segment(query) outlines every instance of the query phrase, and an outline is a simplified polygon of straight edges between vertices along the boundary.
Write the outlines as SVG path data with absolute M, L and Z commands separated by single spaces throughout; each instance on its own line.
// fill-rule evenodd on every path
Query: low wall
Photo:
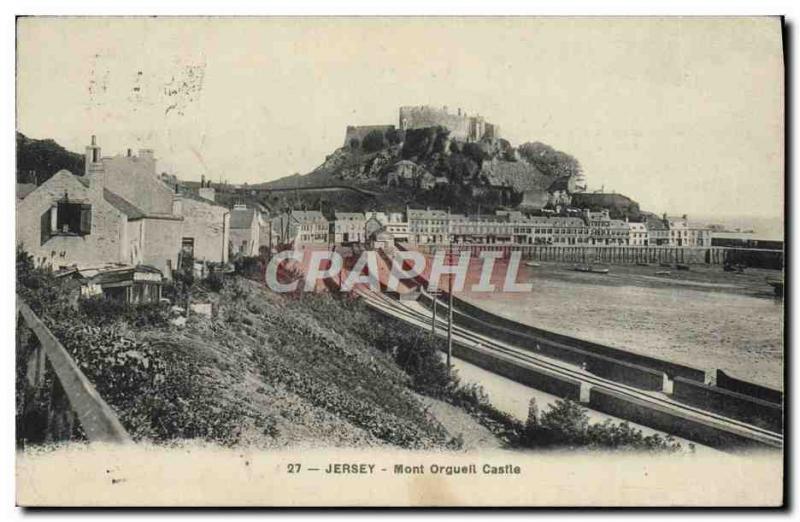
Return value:
M 556 396 L 576 401 L 580 399 L 581 384 L 578 380 L 552 373 L 545 370 L 521 365 L 517 362 L 510 361 L 462 343 L 453 342 L 453 355 L 482 368 L 520 383 Z
M 780 405 L 783 404 L 784 397 L 781 391 L 770 388 L 735 378 L 718 369 L 716 372 L 716 385 L 717 387 Z
M 763 446 L 772 447 L 767 444 L 717 428 L 713 426 L 692 418 L 682 416 L 667 410 L 612 391 L 593 387 L 590 392 L 589 407 L 595 410 L 660 430 L 710 446 L 727 450 L 757 446 Z
M 783 426 L 783 412 L 781 406 L 777 404 L 716 387 L 676 378 L 673 387 L 673 398 L 684 403 L 692 405 L 705 410 L 711 411 L 767 429 L 781 434 Z
M 470 251 L 475 255 L 483 251 L 501 251 L 507 258 L 512 251 L 521 251 L 524 258 L 539 261 L 549 261 L 571 263 L 599 263 L 622 264 L 651 263 L 722 264 L 726 261 L 727 249 L 723 247 L 673 247 L 661 246 L 609 245 L 532 245 L 510 244 L 465 244 L 453 243 L 452 248 L 455 253 Z M 450 245 L 428 244 L 419 244 L 416 249 L 426 254 L 433 254 L 436 250 L 450 248 Z
M 479 319 L 487 323 L 515 331 L 540 341 L 549 341 L 561 344 L 566 344 L 587 352 L 617 360 L 626 363 L 639 366 L 667 374 L 671 379 L 678 376 L 704 383 L 706 371 L 623 350 L 544 330 L 517 322 L 486 311 L 454 296 L 454 309 Z
M 488 324 L 532 337 L 534 341 L 548 341 L 577 348 L 583 351 L 664 373 L 671 379 L 679 376 L 691 380 L 699 382 L 705 382 L 705 371 L 700 369 L 647 356 L 541 329 L 514 321 L 492 313 L 471 304 L 453 295 L 454 309 Z M 427 286 L 427 280 L 422 276 L 418 276 L 415 280 L 416 284 L 422 287 Z M 419 301 L 429 307 L 429 302 L 425 300 Z M 442 291 L 443 298 L 447 299 L 448 295 Z
M 663 391 L 664 374 L 647 368 L 606 357 L 561 344 L 543 340 L 537 340 L 513 330 L 494 325 L 464 314 L 454 309 L 454 323 L 481 334 L 506 342 L 535 354 L 543 355 L 584 367 L 588 371 L 602 377 L 639 388 L 649 390 Z M 432 307 L 432 299 L 427 295 L 421 295 L 419 302 L 428 308 Z

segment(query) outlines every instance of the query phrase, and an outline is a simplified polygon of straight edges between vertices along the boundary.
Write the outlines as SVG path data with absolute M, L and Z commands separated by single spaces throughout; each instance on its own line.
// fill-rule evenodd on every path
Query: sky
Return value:
M 124 152 L 128 148 L 154 148 L 159 169 L 186 179 L 226 179 L 233 183 L 257 183 L 311 170 L 343 143 L 346 125 L 397 123 L 398 106 L 433 105 L 485 116 L 514 145 L 537 140 L 573 155 L 582 163 L 590 189 L 624 193 L 652 212 L 709 216 L 783 217 L 783 66 L 780 24 L 777 18 L 208 18 L 22 18 L 17 25 L 17 130 L 32 138 L 51 138 L 72 151 L 82 152 L 94 133 L 106 156 Z

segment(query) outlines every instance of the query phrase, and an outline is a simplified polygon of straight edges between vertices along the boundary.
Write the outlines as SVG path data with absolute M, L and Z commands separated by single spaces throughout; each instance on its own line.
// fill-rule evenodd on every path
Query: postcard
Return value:
M 784 158 L 785 154 L 783 20 L 777 17 L 22 17 L 17 18 L 16 121 L 16 499 L 20 506 L 781 507 L 784 500 Z

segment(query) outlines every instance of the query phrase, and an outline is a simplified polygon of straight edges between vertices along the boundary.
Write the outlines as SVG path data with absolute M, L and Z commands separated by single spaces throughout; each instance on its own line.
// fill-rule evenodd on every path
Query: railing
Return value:
M 130 443 L 131 438 L 111 408 L 98 393 L 92 384 L 78 367 L 75 361 L 48 328 L 22 299 L 17 295 L 17 313 L 35 336 L 30 353 L 22 354 L 26 359 L 24 410 L 29 413 L 31 406 L 31 399 L 43 385 L 48 367 L 52 369 L 57 386 L 53 386 L 54 391 L 62 392 L 67 400 L 61 400 L 57 397 L 49 402 L 71 410 L 67 412 L 49 412 L 43 426 L 36 426 L 46 431 L 52 431 L 52 421 L 60 415 L 75 416 L 89 442 Z M 72 421 L 71 417 L 66 423 L 71 429 Z

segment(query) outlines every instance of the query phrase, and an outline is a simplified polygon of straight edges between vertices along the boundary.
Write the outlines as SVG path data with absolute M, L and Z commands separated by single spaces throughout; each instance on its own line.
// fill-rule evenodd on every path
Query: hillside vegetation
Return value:
M 77 175 L 84 175 L 84 159 L 83 155 L 68 151 L 52 139 L 39 140 L 29 138 L 17 131 L 16 136 L 16 181 L 23 183 L 34 183 L 30 172 L 35 172 L 37 184 L 41 184 L 61 169 L 65 169 Z
M 337 185 L 367 188 L 378 193 L 373 203 L 376 208 L 398 210 L 407 204 L 449 207 L 454 211 L 474 212 L 479 205 L 486 210 L 504 206 L 517 206 L 522 203 L 524 194 L 546 195 L 547 190 L 558 178 L 576 176 L 582 172 L 579 162 L 571 156 L 539 142 L 524 144 L 516 149 L 505 139 L 486 139 L 479 142 L 467 142 L 451 139 L 449 131 L 441 126 L 403 131 L 392 130 L 385 133 L 374 131 L 368 134 L 361 143 L 355 142 L 336 150 L 318 167 L 306 175 L 294 175 L 260 185 L 264 188 L 304 188 Z M 291 195 L 298 201 L 282 203 L 317 208 L 325 198 L 313 193 Z
M 214 304 L 212 318 L 189 313 L 184 324 L 176 320 L 176 310 L 167 304 L 132 307 L 103 299 L 76 300 L 74 284 L 33 267 L 29 255 L 17 251 L 18 292 L 59 339 L 135 440 L 161 443 L 192 439 L 227 445 L 244 445 L 268 448 L 288 446 L 339 447 L 392 446 L 413 449 L 473 449 L 481 447 L 574 447 L 677 451 L 681 447 L 669 438 L 646 436 L 624 423 L 589 424 L 584 408 L 565 400 L 540 415 L 534 403 L 526 424 L 494 408 L 480 385 L 461 383 L 457 374 L 449 375 L 441 356 L 443 340 L 411 325 L 377 314 L 358 299 L 326 294 L 276 294 L 243 277 L 195 282 L 181 279 L 168 291 L 175 302 L 204 301 Z M 23 347 L 31 341 L 30 333 L 22 327 L 17 334 L 17 433 L 19 445 L 44 442 L 26 428 L 45 422 L 22 414 L 26 365 Z M 39 411 L 48 416 L 48 403 Z M 73 436 L 83 436 L 78 426 Z

